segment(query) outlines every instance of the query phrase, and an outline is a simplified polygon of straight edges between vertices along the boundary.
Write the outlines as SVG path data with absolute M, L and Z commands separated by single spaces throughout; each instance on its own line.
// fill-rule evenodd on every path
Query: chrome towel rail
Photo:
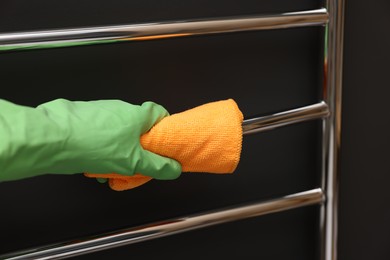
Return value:
M 273 15 L 262 16 L 234 17 L 228 18 L 181 21 L 126 25 L 55 30 L 38 31 L 0 34 L 0 51 L 12 51 L 32 49 L 41 49 L 111 43 L 127 41 L 154 40 L 158 39 L 199 35 L 203 35 L 258 30 L 274 29 L 321 25 L 325 25 L 328 20 L 328 14 L 325 8 L 315 10 L 285 13 Z
M 342 80 L 343 50 L 344 0 L 326 0 L 324 3 L 330 14 L 328 23 L 325 28 L 324 36 L 324 55 L 323 59 L 324 79 L 323 90 L 324 100 L 328 105 L 331 112 L 329 117 L 323 120 L 322 135 L 322 186 L 327 198 L 321 209 L 320 223 L 321 245 L 321 260 L 337 260 L 338 193 L 339 178 L 338 167 L 339 154 L 341 139 L 341 114 Z
M 134 228 L 120 230 L 116 232 L 83 239 L 58 244 L 45 247 L 28 250 L 14 254 L 0 256 L 1 259 L 17 260 L 22 259 L 61 259 L 84 254 L 95 252 L 112 248 L 136 243 L 171 235 L 219 224 L 260 216 L 285 210 L 311 205 L 319 204 L 324 202 L 324 194 L 320 188 L 315 189 L 293 194 L 276 199 L 251 204 L 218 211 L 168 220 Z
M 139 242 L 188 231 L 205 227 L 309 205 L 321 204 L 320 225 L 320 234 L 321 260 L 337 260 L 337 222 L 338 192 L 338 154 L 340 146 L 342 67 L 343 45 L 343 24 L 344 0 L 324 0 L 324 8 L 308 11 L 294 12 L 263 16 L 253 16 L 233 18 L 168 22 L 100 27 L 43 31 L 0 34 L 0 52 L 88 45 L 129 41 L 152 40 L 167 38 L 262 30 L 310 26 L 324 26 L 323 65 L 324 76 L 323 89 L 323 101 L 315 104 L 270 115 L 245 120 L 243 124 L 243 134 L 251 134 L 313 119 L 322 119 L 322 182 L 320 188 L 287 196 L 273 200 L 230 209 L 170 220 L 139 227 L 119 231 L 112 233 L 61 244 L 53 245 L 1 256 L 0 258 L 17 259 L 60 259 Z
M 317 119 L 325 118 L 330 114 L 328 106 L 325 102 L 319 102 L 319 103 L 286 111 L 265 116 L 248 119 L 244 120 L 243 125 L 243 135 L 251 134 L 274 129 L 280 127 L 301 122 Z

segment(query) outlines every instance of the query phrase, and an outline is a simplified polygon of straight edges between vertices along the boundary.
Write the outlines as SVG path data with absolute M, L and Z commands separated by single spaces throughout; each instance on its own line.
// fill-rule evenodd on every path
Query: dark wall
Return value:
M 17 103 L 32 106 L 60 97 L 76 100 L 84 100 L 118 98 L 133 103 L 153 100 L 164 105 L 172 113 L 218 99 L 234 98 L 246 116 L 276 111 L 314 103 L 321 99 L 320 90 L 322 28 L 306 28 L 134 43 L 0 54 L 1 97 Z M 154 181 L 135 190 L 119 193 L 82 176 L 47 176 L 0 184 L 0 244 L 0 253 L 46 244 L 193 213 L 282 195 L 317 187 L 319 178 L 319 122 L 309 122 L 245 138 L 241 163 L 236 173 L 230 176 L 221 176 L 186 174 L 176 181 L 166 182 Z M 385 206 L 385 193 L 389 170 L 386 160 L 385 148 L 389 146 L 390 123 L 386 118 L 386 64 L 389 59 L 389 36 L 386 32 L 390 17 L 385 15 L 387 1 L 376 1 L 367 5 L 360 1 L 347 1 L 343 118 L 343 140 L 341 164 L 340 241 L 340 259 L 388 259 L 390 255 L 387 245 L 390 227 L 386 222 L 390 213 Z M 130 256 L 145 259 L 153 258 L 188 259 L 210 258 L 316 259 L 318 251 L 317 207 L 308 207 L 249 220 L 210 228 L 86 256 L 80 258 L 108 258 L 119 259 Z M 318 7 L 317 1 L 306 0 L 232 1 L 223 0 L 203 1 L 146 1 L 46 1 L 7 0 L 0 3 L 0 32 L 180 19 L 277 12 L 309 9 Z
M 389 205 L 390 197 L 389 189 L 390 177 L 389 151 L 390 143 L 390 110 L 388 106 L 390 93 L 389 83 L 390 53 L 390 36 L 389 32 L 390 18 L 388 11 L 390 7 L 390 2 L 385 0 L 371 1 L 346 1 L 345 43 L 343 101 L 343 123 L 341 163 L 339 249 L 340 259 L 390 259 L 390 209 Z

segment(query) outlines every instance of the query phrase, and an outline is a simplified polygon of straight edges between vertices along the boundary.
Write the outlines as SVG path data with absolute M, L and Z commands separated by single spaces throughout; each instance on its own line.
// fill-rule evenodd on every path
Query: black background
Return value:
M 32 106 L 60 97 L 76 100 L 119 98 L 132 103 L 139 103 L 150 99 L 162 104 L 172 113 L 211 101 L 230 97 L 235 99 L 246 116 L 277 111 L 320 101 L 322 28 L 303 28 L 297 29 L 259 32 L 111 45 L 0 54 L 1 97 L 17 103 Z M 0 253 L 85 236 L 187 214 L 273 197 L 318 187 L 320 161 L 319 122 L 309 122 L 245 138 L 241 164 L 236 173 L 230 176 L 185 174 L 179 180 L 171 182 L 153 182 L 132 191 L 118 193 L 81 176 L 47 176 L 0 184 L 0 243 Z M 386 79 L 389 57 L 390 38 L 387 29 L 390 19 L 386 14 L 389 4 L 385 1 L 368 2 L 347 0 L 346 9 L 343 108 L 343 133 L 341 161 L 339 248 L 340 259 L 388 259 L 390 255 L 388 244 L 390 231 L 386 189 L 390 174 L 387 158 L 389 143 L 390 122 L 386 117 L 388 89 Z M 117 259 L 128 257 L 185 259 L 214 258 L 315 259 L 318 255 L 317 239 L 318 207 L 310 207 L 210 228 L 81 257 L 91 259 L 111 257 Z M 7 0 L 0 3 L 0 32 L 127 23 L 278 12 L 310 9 L 321 6 L 315 1 L 257 1 L 253 0 L 165 1 L 48 1 Z
M 382 0 L 369 2 L 360 0 L 358 1 L 346 1 L 343 101 L 343 123 L 342 138 L 340 199 L 339 230 L 339 251 L 340 259 L 390 259 L 390 209 L 389 205 L 390 195 L 388 186 L 390 182 L 389 152 L 390 140 L 390 125 L 388 99 L 390 92 L 388 77 L 390 65 L 390 36 L 388 28 L 390 24 L 390 17 L 386 11 L 390 9 L 390 2 Z

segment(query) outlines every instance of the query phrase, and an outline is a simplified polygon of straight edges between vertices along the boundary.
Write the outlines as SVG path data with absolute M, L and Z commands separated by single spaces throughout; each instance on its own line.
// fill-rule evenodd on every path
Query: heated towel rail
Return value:
M 325 40 L 323 48 L 324 60 L 323 69 L 324 73 L 323 96 L 323 101 L 312 105 L 257 118 L 248 119 L 243 122 L 243 134 L 251 134 L 309 120 L 322 119 L 322 180 L 321 187 L 271 200 L 196 215 L 173 219 L 138 227 L 126 229 L 98 236 L 23 251 L 0 256 L 1 259 L 59 259 L 98 251 L 135 243 L 210 226 L 305 206 L 317 204 L 321 205 L 320 224 L 321 260 L 337 260 L 337 218 L 338 196 L 338 153 L 340 145 L 343 32 L 343 24 L 344 0 L 325 0 L 324 7 L 320 9 L 263 16 L 236 17 L 221 19 L 182 21 L 71 29 L 0 34 L 0 52 L 53 48 L 132 41 L 153 40 L 157 39 L 225 33 L 311 26 L 325 26 Z

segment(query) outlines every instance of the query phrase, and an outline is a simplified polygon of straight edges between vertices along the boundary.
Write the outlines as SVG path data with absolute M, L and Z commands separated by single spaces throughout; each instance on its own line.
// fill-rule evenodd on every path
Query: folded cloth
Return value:
M 220 174 L 231 173 L 235 170 L 239 162 L 242 144 L 242 126 L 243 116 L 234 100 L 230 99 L 219 101 L 206 104 L 166 117 L 158 123 L 148 132 L 140 137 L 140 141 L 143 148 L 160 155 L 174 159 L 181 163 L 183 172 L 203 172 Z M 108 178 L 110 187 L 114 190 L 120 191 L 134 188 L 143 184 L 151 180 L 153 178 L 139 174 L 131 176 L 127 176 L 116 174 L 95 174 L 87 173 L 86 176 L 96 178 Z

